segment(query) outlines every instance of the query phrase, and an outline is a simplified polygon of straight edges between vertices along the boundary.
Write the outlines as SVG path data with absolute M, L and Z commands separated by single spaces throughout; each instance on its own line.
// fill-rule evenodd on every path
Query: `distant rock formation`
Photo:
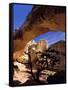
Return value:
M 15 60 L 22 63 L 23 62 L 27 62 L 28 60 L 29 59 L 27 54 L 25 54 L 30 52 L 32 61 L 35 60 L 36 56 L 36 53 L 39 52 L 43 52 L 48 49 L 48 45 L 46 41 L 45 40 L 41 40 L 36 43 L 34 40 L 32 40 L 28 42 L 25 47 L 23 51 L 21 52 L 23 53 L 18 54 L 19 52 L 19 50 L 17 54 L 17 52 L 13 54 L 14 62 Z
M 27 66 L 26 64 L 23 64 L 27 62 L 28 62 L 28 55 L 26 56 L 25 52 L 24 55 L 17 59 L 19 59 L 19 62 L 15 61 L 14 62 L 13 64 L 18 67 L 18 71 L 15 67 L 14 69 L 14 73 L 13 78 L 14 81 L 18 81 L 21 82 L 17 85 L 29 85 L 30 84 L 30 81 L 28 84 L 27 82 L 31 80 L 32 80 L 31 82 L 32 83 L 31 85 L 36 85 L 37 84 L 35 83 L 40 84 L 43 83 L 41 84 L 52 84 L 65 83 L 66 81 L 66 74 L 65 65 L 66 67 L 65 60 L 65 41 L 60 41 L 56 43 L 49 48 L 49 50 L 55 50 L 59 52 L 59 56 L 61 57 L 60 60 L 59 64 L 57 64 L 52 68 L 48 69 L 50 68 L 47 69 L 47 68 L 42 71 L 41 72 L 39 78 L 41 82 L 42 83 L 37 83 L 37 82 L 34 81 L 33 82 L 32 77 L 30 73 L 27 73 L 31 71 L 30 70 Z M 30 51 L 32 51 L 31 54 L 31 59 L 34 60 L 35 58 L 35 52 L 33 51 L 37 51 L 37 50 L 44 52 L 44 50 L 48 50 L 46 49 L 48 48 L 47 45 L 46 41 L 42 40 L 41 40 L 37 43 L 36 43 L 33 41 L 29 41 L 26 46 L 25 50 L 28 51 L 27 54 L 29 51 L 28 50 L 27 47 L 29 48 L 30 46 Z M 33 68 L 33 72 L 36 72 L 36 68 Z M 38 50 L 37 48 L 37 46 L 36 48 L 35 45 L 38 45 Z M 25 62 L 23 63 L 21 62 Z M 34 82 L 35 82 L 34 84 L 33 83 Z
M 43 52 L 47 50 L 48 48 L 48 42 L 47 44 L 46 40 L 43 39 L 41 40 L 38 42 L 37 41 L 37 45 L 36 52 Z
M 29 47 L 37 44 L 34 40 L 30 40 L 32 41 L 29 41 L 26 45 L 24 49 L 24 52 L 28 53 L 28 49 Z
M 56 70 L 57 68 L 60 72 L 60 70 L 65 70 L 66 68 L 66 57 L 65 59 L 66 55 L 66 42 L 64 41 L 60 41 L 56 43 L 51 46 L 50 49 L 53 50 L 51 49 L 58 51 L 59 52 L 60 60 L 60 64 L 55 67 Z

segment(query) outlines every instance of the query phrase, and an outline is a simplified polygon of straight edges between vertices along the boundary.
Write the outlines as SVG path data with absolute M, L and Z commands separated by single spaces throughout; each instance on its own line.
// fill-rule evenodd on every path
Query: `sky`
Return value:
M 32 5 L 28 5 L 18 4 L 14 4 L 13 6 L 14 10 L 13 8 L 13 14 L 14 18 L 13 16 L 14 21 L 13 19 L 14 23 L 14 29 L 13 27 L 14 30 L 17 29 L 22 25 L 23 25 L 27 17 L 27 16 L 32 9 Z M 60 32 L 48 32 L 38 36 L 39 37 L 37 37 L 33 39 L 37 42 L 41 39 L 45 39 L 48 43 L 49 46 L 61 40 L 65 40 L 65 34 L 66 33 L 62 32 L 58 31 Z
M 17 30 L 24 22 L 25 21 L 28 14 L 32 9 L 32 5 L 28 5 L 18 4 L 13 4 L 13 21 L 14 25 L 13 28 L 14 32 L 16 28 Z
M 48 45 L 49 46 L 61 40 L 64 40 L 65 42 L 65 32 L 57 31 L 59 32 L 50 31 L 48 32 L 38 36 L 35 38 L 33 39 L 37 42 L 42 39 L 43 39 L 47 41 Z

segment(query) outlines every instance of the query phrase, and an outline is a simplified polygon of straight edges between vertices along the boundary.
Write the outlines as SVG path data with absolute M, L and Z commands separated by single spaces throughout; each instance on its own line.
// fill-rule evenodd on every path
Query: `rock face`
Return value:
M 32 10 L 29 14 L 27 18 L 27 22 L 25 22 L 24 28 L 27 30 L 29 30 L 30 27 L 30 29 L 35 26 L 37 27 L 35 28 L 38 28 L 42 30 L 44 29 L 45 31 L 45 28 L 50 28 L 52 30 L 60 30 L 65 31 L 65 7 L 51 6 L 46 6 L 38 5 L 34 5 L 33 9 Z
M 23 60 L 26 61 L 24 60 L 28 60 L 28 55 L 24 53 L 28 53 L 28 48 L 30 47 L 34 48 L 32 47 L 35 46 L 37 43 L 33 40 L 32 40 L 28 42 L 25 46 L 23 50 L 20 50 L 13 53 L 13 56 L 14 62 L 15 60 L 19 62 L 23 62 Z
M 50 69 L 45 69 L 41 71 L 40 76 L 39 76 L 39 79 L 41 82 L 44 82 L 44 84 L 48 84 L 49 83 L 51 84 L 51 83 L 64 83 L 66 79 L 65 78 L 66 78 L 66 74 L 65 74 L 65 66 L 66 64 L 65 64 L 65 41 L 60 41 L 51 46 L 50 49 L 52 49 L 52 50 L 55 49 L 56 51 L 60 52 L 60 57 L 62 57 L 60 58 L 60 63 L 54 66 L 53 68 Z M 25 85 L 25 84 L 27 81 L 31 81 L 28 83 L 26 85 L 29 85 L 29 83 L 31 82 L 31 83 L 34 82 L 32 78 L 32 75 L 29 73 L 30 72 L 30 68 L 28 68 L 28 65 L 24 63 L 22 63 L 23 62 L 23 59 L 24 61 L 28 61 L 28 58 L 25 58 L 25 60 L 24 60 L 24 58 L 22 58 L 23 56 L 20 57 L 20 63 L 18 61 L 14 61 L 14 63 L 13 62 L 14 66 L 17 66 L 17 68 L 14 68 L 14 75 L 13 75 L 13 81 L 19 81 L 20 83 L 18 85 Z M 46 46 L 46 44 L 45 43 L 43 44 L 43 42 L 41 42 L 41 44 L 43 47 L 40 46 L 37 47 L 40 48 L 39 50 L 43 50 L 44 45 Z M 27 45 L 26 45 L 29 48 L 29 43 L 31 44 L 31 46 L 34 44 L 34 45 L 39 45 L 36 43 L 35 42 L 31 43 L 32 41 L 31 42 L 29 41 L 29 43 L 27 43 Z M 29 54 L 31 55 L 31 58 L 33 60 L 35 59 L 35 56 L 34 53 Z M 37 69 L 35 67 L 32 69 L 33 73 L 36 73 L 37 72 Z M 34 84 L 31 84 L 31 85 L 36 85 L 37 82 L 34 83 Z M 25 48 L 26 51 L 29 50 Z M 37 49 L 33 49 L 33 50 L 37 50 Z M 47 47 L 44 48 L 47 49 Z M 40 41 L 38 43 L 40 43 Z M 33 46 L 33 48 L 35 47 Z M 26 56 L 24 55 L 24 57 Z M 61 74 L 59 75 L 59 73 Z M 54 78 L 56 79 L 54 80 Z M 29 80 L 32 80 L 32 81 Z M 60 47 L 62 47 L 60 48 Z M 28 52 L 30 52 L 28 51 Z M 60 79 L 58 80 L 58 79 Z M 55 81 L 55 80 L 57 80 Z M 43 40 L 42 40 L 43 41 Z M 32 48 L 32 47 L 31 47 Z M 33 52 L 33 51 L 32 51 Z M 44 52 L 44 51 L 43 51 Z M 28 56 L 27 56 L 28 57 Z M 38 84 L 39 84 L 39 83 Z
M 30 70 L 28 69 L 27 69 L 25 65 L 17 62 L 14 62 L 14 66 L 15 64 L 18 68 L 18 70 L 14 69 L 13 81 L 14 80 L 16 80 L 20 82 L 20 84 L 22 84 L 26 82 L 28 79 L 29 81 L 29 76 L 32 76 L 28 73 L 26 72 Z
M 65 70 L 66 68 L 65 69 L 66 65 L 65 61 L 66 63 L 66 57 L 65 59 L 66 55 L 66 42 L 64 41 L 60 41 L 56 43 L 50 47 L 50 48 L 55 50 L 59 52 L 60 54 L 59 53 L 60 57 L 60 64 L 56 67 L 55 68 L 59 70 Z
M 29 59 L 27 54 L 25 53 L 31 52 L 30 55 L 31 55 L 31 59 L 32 61 L 36 59 L 36 53 L 39 52 L 43 52 L 48 49 L 48 45 L 46 41 L 45 40 L 41 40 L 38 42 L 37 43 L 33 40 L 32 40 L 28 42 L 25 47 L 24 50 L 15 52 L 13 55 L 14 62 L 15 60 L 22 63 L 24 61 L 25 62 L 29 60 L 27 59 Z
M 24 49 L 24 52 L 28 53 L 28 48 L 33 45 L 33 46 L 37 44 L 34 40 L 30 40 L 32 41 L 29 41 L 26 45 Z
M 23 26 L 20 27 L 19 30 L 14 33 L 13 42 L 14 46 L 13 44 L 13 56 L 14 62 L 13 60 L 14 67 L 14 71 L 13 80 L 15 81 L 19 81 L 19 84 L 17 85 L 24 85 L 24 83 L 29 82 L 27 81 L 32 80 L 32 77 L 30 73 L 27 72 L 30 72 L 30 69 L 27 67 L 28 66 L 22 63 L 24 61 L 28 61 L 28 55 L 25 54 L 25 52 L 28 53 L 29 46 L 30 48 L 30 52 L 31 50 L 30 56 L 31 54 L 31 60 L 35 60 L 36 56 L 36 52 L 43 52 L 48 49 L 48 45 L 46 41 L 42 40 L 40 40 L 40 41 L 36 43 L 33 39 L 34 38 L 39 35 L 49 31 L 64 31 L 65 33 L 65 20 L 66 14 L 65 16 L 66 12 L 65 7 L 49 6 L 47 6 L 35 5 L 32 10 L 29 14 Z M 44 82 L 44 84 L 48 83 L 47 79 L 50 75 L 52 76 L 56 74 L 59 71 L 65 71 L 65 42 L 61 41 L 61 42 L 56 43 L 49 48 L 54 49 L 55 49 L 59 51 L 59 52 L 63 54 L 64 55 L 60 55 L 61 57 L 60 63 L 59 66 L 54 67 L 55 71 L 52 69 L 53 70 L 48 70 L 46 69 L 41 72 L 39 79 L 43 82 Z M 37 71 L 33 69 L 33 72 L 35 72 Z M 32 84 L 32 81 L 30 81 L 30 84 Z M 50 77 L 48 80 L 50 80 L 50 79 L 52 80 Z M 28 85 L 29 85 L 29 83 L 25 84 Z M 34 86 L 36 83 L 35 81 Z M 50 81 L 48 82 L 52 83 Z M 63 76 L 64 78 L 64 73 Z M 61 79 L 61 76 L 60 77 Z
M 46 40 L 39 40 L 41 41 L 37 42 L 37 45 L 36 52 L 43 52 L 47 50 L 48 48 L 48 42 L 47 44 Z
M 30 70 L 28 67 L 27 69 L 25 64 L 17 63 L 19 62 L 14 62 L 14 66 L 15 64 L 18 68 L 18 70 L 14 69 L 13 81 L 17 81 L 21 82 L 17 85 L 24 85 L 24 83 L 25 83 L 29 80 L 31 80 L 32 76 L 30 73 L 27 73 L 31 71 Z M 48 70 L 44 70 L 40 73 L 40 77 L 39 78 L 41 82 L 47 83 L 47 79 L 51 74 L 53 76 L 56 72 Z M 36 72 L 36 70 L 33 70 L 33 72 Z M 29 83 L 26 84 L 29 85 Z M 36 83 L 35 82 L 35 84 L 36 84 Z
M 18 29 L 20 30 L 17 30 L 14 34 L 14 41 L 13 39 L 14 47 L 13 48 L 14 52 L 19 50 L 24 49 L 25 46 L 28 42 L 29 41 L 36 37 L 37 36 L 46 32 L 51 31 L 64 31 L 65 33 L 65 22 L 66 12 L 66 8 L 63 6 L 64 7 L 60 6 L 62 7 L 54 6 L 47 6 L 35 5 L 32 10 L 27 17 L 26 21 L 25 21 L 24 25 L 23 25 Z

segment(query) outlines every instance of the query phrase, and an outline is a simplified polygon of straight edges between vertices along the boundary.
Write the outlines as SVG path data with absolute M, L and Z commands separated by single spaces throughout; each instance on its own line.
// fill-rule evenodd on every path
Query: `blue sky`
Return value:
M 18 4 L 14 4 L 13 7 L 14 7 L 13 14 L 14 18 L 13 16 L 14 27 L 13 28 L 14 30 L 18 28 L 23 24 L 24 24 L 25 19 L 26 21 L 27 16 L 32 9 L 32 5 L 28 5 Z M 33 39 L 37 42 L 41 39 L 43 39 L 47 40 L 49 46 L 61 40 L 65 40 L 65 33 L 63 32 L 49 32 L 45 33 L 41 35 L 40 35 L 37 37 Z
M 14 25 L 13 28 L 14 30 L 20 27 L 24 22 L 25 21 L 28 14 L 32 9 L 32 5 L 27 5 L 17 4 L 13 4 L 13 21 Z
M 33 39 L 37 42 L 42 39 L 46 40 L 48 44 L 48 46 L 49 46 L 61 40 L 65 40 L 65 33 L 60 31 L 57 32 L 51 31 L 48 32 L 38 36 L 35 38 Z

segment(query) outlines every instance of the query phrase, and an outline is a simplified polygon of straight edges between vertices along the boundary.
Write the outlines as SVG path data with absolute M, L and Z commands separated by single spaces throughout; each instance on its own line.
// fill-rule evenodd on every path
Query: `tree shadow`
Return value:
M 12 84 L 10 85 L 14 87 L 17 86 L 18 86 L 22 83 L 18 80 L 13 80 Z
M 19 82 L 21 81 L 15 80 L 13 81 L 12 85 L 13 87 L 24 86 L 33 86 L 36 85 L 34 86 L 39 85 L 45 85 L 46 83 L 42 81 L 38 82 L 35 80 L 33 80 L 31 76 L 29 76 L 29 80 L 28 80 L 24 83 Z
M 57 73 L 53 76 L 50 76 L 47 78 L 48 84 L 59 84 L 66 83 L 66 72 L 65 71 L 61 71 Z

